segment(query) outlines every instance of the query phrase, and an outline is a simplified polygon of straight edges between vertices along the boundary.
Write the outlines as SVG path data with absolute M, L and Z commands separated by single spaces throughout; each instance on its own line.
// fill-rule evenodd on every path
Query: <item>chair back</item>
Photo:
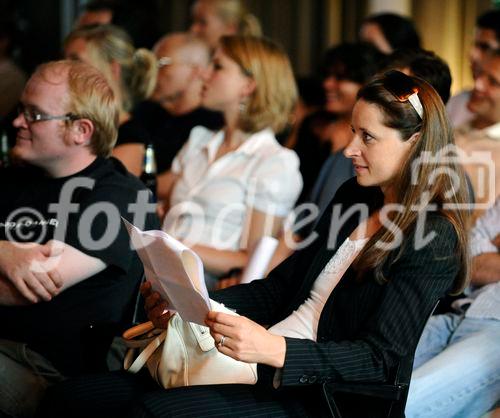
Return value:
M 388 418 L 405 418 L 404 413 L 412 374 L 415 351 L 399 360 L 397 365 L 392 371 L 387 383 L 367 382 L 343 382 L 327 383 L 323 385 L 323 390 L 332 417 L 337 418 L 359 417 L 359 414 L 352 415 L 347 413 L 342 414 L 342 402 L 346 402 L 350 404 L 354 401 L 363 408 L 363 401 L 369 401 L 373 400 L 374 405 L 378 412 L 373 410 L 369 413 L 371 418 L 381 417 Z M 439 299 L 429 314 L 427 320 L 428 320 L 435 310 L 439 303 Z M 426 320 L 419 333 L 420 336 L 427 322 Z M 340 403 L 338 398 L 337 394 L 341 394 Z

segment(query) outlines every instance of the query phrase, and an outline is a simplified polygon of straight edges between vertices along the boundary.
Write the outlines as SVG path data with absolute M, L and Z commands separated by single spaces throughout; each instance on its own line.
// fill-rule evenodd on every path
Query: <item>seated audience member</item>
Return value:
M 500 10 L 491 10 L 486 12 L 477 18 L 473 45 L 470 50 L 469 55 L 469 60 L 473 78 L 476 79 L 480 72 L 483 61 L 490 54 L 496 50 L 500 49 Z M 453 126 L 458 127 L 471 121 L 474 116 L 474 111 L 471 112 L 468 103 L 473 90 L 468 89 L 457 94 L 450 99 L 447 105 L 447 111 Z
M 474 116 L 471 121 L 456 129 L 456 143 L 466 154 L 463 158 L 464 167 L 471 181 L 474 192 L 476 203 L 483 205 L 474 212 L 476 216 L 493 203 L 495 196 L 500 195 L 500 49 L 484 59 L 482 67 L 475 80 L 473 90 L 469 100 L 468 105 Z M 477 152 L 486 153 L 478 163 L 477 159 L 469 159 Z
M 300 169 L 305 184 L 298 202 L 308 201 L 313 187 L 325 162 L 329 158 L 334 160 L 336 152 L 343 160 L 342 151 L 352 137 L 350 122 L 352 110 L 359 90 L 378 70 L 378 62 L 382 56 L 370 45 L 345 43 L 327 50 L 323 63 L 323 87 L 326 99 L 325 108 L 326 112 L 322 111 L 313 114 L 306 118 L 299 129 L 297 142 L 294 148 L 300 158 Z M 348 177 L 343 179 L 339 185 L 353 175 L 352 169 Z
M 64 43 L 64 51 L 66 58 L 80 60 L 94 66 L 104 74 L 112 88 L 120 104 L 119 128 L 117 142 L 112 155 L 119 159 L 131 173 L 138 176 L 142 173 L 145 145 L 150 139 L 145 128 L 132 118 L 130 112 L 134 104 L 150 96 L 156 84 L 157 65 L 155 57 L 151 52 L 145 49 L 135 49 L 129 36 L 120 28 L 110 25 L 100 25 L 76 30 L 69 34 Z
M 306 117 L 299 129 L 297 144 L 294 148 L 300 158 L 300 169 L 305 183 L 298 202 L 298 216 L 294 226 L 292 243 L 285 238 L 288 231 L 281 231 L 279 244 L 269 266 L 268 272 L 291 254 L 295 247 L 294 243 L 307 236 L 313 229 L 321 214 L 342 184 L 355 175 L 353 163 L 344 154 L 344 149 L 353 137 L 351 125 L 352 112 L 358 90 L 379 70 L 378 62 L 382 57 L 372 45 L 359 43 L 345 43 L 329 49 L 326 53 L 323 64 L 323 88 L 326 98 L 325 109 Z M 306 209 L 309 204 L 315 205 L 313 210 Z M 304 203 L 308 205 L 300 207 Z M 299 227 L 303 222 L 307 223 Z
M 279 145 L 274 136 L 287 122 L 296 100 L 296 88 L 290 63 L 285 53 L 271 41 L 253 37 L 230 36 L 222 38 L 220 46 L 216 51 L 211 68 L 207 74 L 202 96 L 202 106 L 222 112 L 226 125 L 217 134 L 203 127 L 193 128 L 189 139 L 174 160 L 171 171 L 160 178 L 158 197 L 164 201 L 170 211 L 165 218 L 164 229 L 176 237 L 191 244 L 204 262 L 208 287 L 213 287 L 216 282 L 212 280 L 234 268 L 244 268 L 248 259 L 248 250 L 264 235 L 274 235 L 293 206 L 301 189 L 302 182 L 298 168 L 298 159 L 294 152 Z
M 278 246 L 268 267 L 268 272 L 293 253 L 297 243 L 305 238 L 311 233 L 323 212 L 341 185 L 356 174 L 351 160 L 344 155 L 344 149 L 352 139 L 353 135 L 351 124 L 352 112 L 359 89 L 372 77 L 377 73 L 382 56 L 372 45 L 359 43 L 355 44 L 345 43 L 327 50 L 323 65 L 323 87 L 326 98 L 325 110 L 317 112 L 306 118 L 299 130 L 298 142 L 294 148 L 300 158 L 300 168 L 304 181 L 304 186 L 296 208 L 297 218 L 292 228 L 292 234 L 288 237 L 289 229 L 281 230 Z
M 194 35 L 204 40 L 212 50 L 215 50 L 221 37 L 227 35 L 262 36 L 261 26 L 257 18 L 246 10 L 242 0 L 196 0 L 192 7 L 192 22 L 190 30 Z
M 142 272 L 140 260 L 130 248 L 128 236 L 120 221 L 120 215 L 149 229 L 158 226 L 156 218 L 137 209 L 140 218 L 135 218 L 129 205 L 138 202 L 138 193 L 144 189 L 142 203 L 147 204 L 147 190 L 116 160 L 107 158 L 115 142 L 118 107 L 112 90 L 101 73 L 89 65 L 72 61 L 58 61 L 43 65 L 36 70 L 23 91 L 19 116 L 13 122 L 19 133 L 12 153 L 27 165 L 0 170 L 2 197 L 0 204 L 0 353 L 0 413 L 12 417 L 28 417 L 33 415 L 37 403 L 47 386 L 82 371 L 84 364 L 81 334 L 90 323 L 125 324 L 133 308 Z
M 156 86 L 149 100 L 139 103 L 133 111 L 133 119 L 139 122 L 148 132 L 155 149 L 157 172 L 161 174 L 170 169 L 173 159 L 188 139 L 190 131 L 196 126 L 201 125 L 213 130 L 219 130 L 224 124 L 222 116 L 219 112 L 211 111 L 200 106 L 204 75 L 210 63 L 210 52 L 208 46 L 201 40 L 187 33 L 175 33 L 162 37 L 152 49 L 158 61 L 158 72 Z
M 462 289 L 467 277 L 468 266 L 466 225 L 468 212 L 442 209 L 442 203 L 464 203 L 465 190 L 458 189 L 456 194 L 448 194 L 453 178 L 440 175 L 430 191 L 423 179 L 442 167 L 437 159 L 428 165 L 418 165 L 418 181 L 411 181 L 412 164 L 424 151 L 435 152 L 454 141 L 446 120 L 444 105 L 434 90 L 427 83 L 394 71 L 368 84 L 359 92 L 352 119 L 354 135 L 345 152 L 356 166 L 356 177 L 340 188 L 317 228 L 318 237 L 310 246 L 298 251 L 264 279 L 212 293 L 212 298 L 236 309 L 241 316 L 209 312 L 206 322 L 220 352 L 241 361 L 258 363 L 258 380 L 256 385 L 217 385 L 195 386 L 155 391 L 139 376 L 122 372 L 72 380 L 53 388 L 45 403 L 45 416 L 56 417 L 108 416 L 150 417 L 255 416 L 305 417 L 331 416 L 332 389 L 337 382 L 386 382 L 402 359 L 413 354 L 427 317 L 438 299 L 448 292 Z M 343 417 L 387 417 L 387 409 L 366 399 L 341 399 L 335 396 Z M 164 328 L 169 314 L 163 314 L 166 305 L 146 282 L 143 288 L 149 316 L 159 328 Z M 337 210 L 347 216 L 338 233 L 331 237 L 332 213 Z M 390 225 L 383 221 L 389 204 L 398 204 L 398 210 Z M 407 98 L 416 90 L 413 103 L 420 103 L 423 108 L 414 107 Z M 429 192 L 429 206 L 422 205 L 421 196 Z M 462 171 L 456 163 L 450 162 L 451 169 Z M 433 230 L 433 239 L 420 242 Z M 394 241 L 400 235 L 399 245 L 386 246 Z
M 426 81 L 434 87 L 445 104 L 447 103 L 450 97 L 450 92 L 452 80 L 451 73 L 448 64 L 438 56 L 434 52 L 420 49 L 399 49 L 387 57 L 385 66 L 386 70 L 396 69 L 406 74 L 415 76 L 421 78 Z
M 472 273 L 471 280 L 474 291 L 465 299 L 460 299 L 453 303 L 457 309 L 455 313 L 433 316 L 426 326 L 417 348 L 406 411 L 406 417 L 411 418 L 424 417 L 459 418 L 479 417 L 493 407 L 500 398 L 500 357 L 498 353 L 500 340 L 500 196 L 493 207 L 478 219 L 471 232 Z
M 397 69 L 408 75 L 416 76 L 428 82 L 438 93 L 445 104 L 450 95 L 451 77 L 449 68 L 444 61 L 431 52 L 422 50 L 399 50 L 387 57 L 384 70 Z M 320 216 L 340 186 L 348 179 L 354 175 L 354 168 L 350 160 L 343 155 L 343 149 L 332 153 L 323 165 L 309 197 L 309 202 L 316 205 L 317 212 Z M 278 247 L 270 264 L 270 268 L 274 267 L 293 252 L 296 242 L 303 240 L 307 240 L 317 221 L 318 216 L 307 219 L 309 211 L 304 210 L 296 223 L 295 228 L 304 221 L 308 222 L 294 231 L 293 240 L 287 241 L 282 233 Z M 331 131 L 331 136 L 333 143 L 333 150 L 335 150 L 335 144 L 344 144 L 350 142 L 350 132 L 337 129 L 338 125 L 332 122 Z M 342 135 L 349 135 L 349 139 L 342 139 Z
M 372 44 L 383 54 L 389 54 L 398 49 L 403 48 L 410 48 L 415 49 L 420 48 L 420 37 L 413 23 L 409 18 L 393 13 L 383 13 L 372 15 L 364 19 L 361 26 L 359 36 L 360 40 Z

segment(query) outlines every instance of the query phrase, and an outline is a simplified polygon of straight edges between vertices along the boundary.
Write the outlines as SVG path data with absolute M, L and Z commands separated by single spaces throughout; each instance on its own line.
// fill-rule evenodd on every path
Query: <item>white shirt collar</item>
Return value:
M 497 123 L 484 129 L 484 132 L 489 138 L 500 141 L 500 122 Z
M 208 157 L 208 161 L 212 162 L 214 160 L 218 150 L 224 138 L 224 131 L 220 129 L 204 146 L 205 150 L 206 149 Z
M 262 148 L 263 143 L 268 143 L 271 141 L 276 141 L 272 129 L 266 128 L 249 136 L 238 148 L 233 151 L 235 153 L 241 153 L 249 155 L 253 155 L 255 151 Z M 218 150 L 221 145 L 224 138 L 224 131 L 220 129 L 204 146 L 207 151 L 209 161 L 213 161 Z
M 263 144 L 264 143 L 268 143 L 271 141 L 276 141 L 273 131 L 269 128 L 267 128 L 253 134 L 239 147 L 234 151 L 249 154 L 254 154 L 256 150 L 261 149 Z
M 500 122 L 494 124 L 482 129 L 476 129 L 472 127 L 472 120 L 456 128 L 455 132 L 460 135 L 467 135 L 465 136 L 471 135 L 475 137 L 482 137 L 486 136 L 490 139 L 500 141 Z

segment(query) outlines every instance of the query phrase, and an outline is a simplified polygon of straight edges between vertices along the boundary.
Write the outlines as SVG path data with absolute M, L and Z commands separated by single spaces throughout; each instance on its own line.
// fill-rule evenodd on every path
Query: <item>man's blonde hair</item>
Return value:
M 119 113 L 119 107 L 112 89 L 103 74 L 91 65 L 76 61 L 68 60 L 47 62 L 38 67 L 32 77 L 40 77 L 46 81 L 53 82 L 49 75 L 55 75 L 66 76 L 69 94 L 68 100 L 64 102 L 68 112 L 73 114 L 82 119 L 88 119 L 93 123 L 94 131 L 90 141 L 90 147 L 93 154 L 103 157 L 109 157 L 116 142 Z
M 240 116 L 240 128 L 247 132 L 253 133 L 269 127 L 275 132 L 279 132 L 288 124 L 297 99 L 297 88 L 289 59 L 283 49 L 270 40 L 252 36 L 235 36 L 223 36 L 219 42 L 223 52 L 240 66 L 244 74 L 254 79 L 256 87 Z

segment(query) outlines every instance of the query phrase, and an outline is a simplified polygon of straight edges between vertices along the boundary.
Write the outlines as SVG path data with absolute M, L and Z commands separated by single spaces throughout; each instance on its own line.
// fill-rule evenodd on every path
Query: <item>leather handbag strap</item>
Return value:
M 132 373 L 136 373 L 141 370 L 151 356 L 161 345 L 165 340 L 168 331 L 164 331 L 151 341 L 141 352 L 136 359 L 132 363 L 132 359 L 135 350 L 128 350 L 124 360 L 124 369 Z

